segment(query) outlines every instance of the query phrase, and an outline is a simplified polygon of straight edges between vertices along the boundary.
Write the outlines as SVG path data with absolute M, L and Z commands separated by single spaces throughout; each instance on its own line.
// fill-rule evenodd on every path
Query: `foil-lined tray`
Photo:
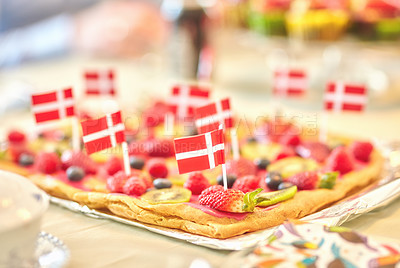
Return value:
M 382 179 L 373 185 L 339 203 L 301 219 L 313 223 L 321 223 L 331 226 L 340 225 L 361 215 L 369 212 L 375 209 L 385 206 L 400 196 L 400 142 L 387 144 L 376 142 L 376 145 L 380 148 L 386 159 Z M 61 199 L 54 197 L 50 197 L 50 201 L 70 210 L 82 213 L 88 216 L 100 219 L 108 219 L 141 228 L 163 235 L 174 238 L 205 247 L 222 250 L 241 250 L 251 247 L 264 240 L 273 233 L 276 227 L 260 231 L 250 233 L 226 239 L 216 239 L 188 233 L 179 230 L 166 228 L 142 223 L 95 210 L 79 204 L 75 202 Z

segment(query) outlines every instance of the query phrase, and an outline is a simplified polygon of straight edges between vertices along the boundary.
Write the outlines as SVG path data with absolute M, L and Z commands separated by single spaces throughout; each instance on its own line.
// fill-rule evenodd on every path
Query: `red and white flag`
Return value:
M 114 96 L 116 93 L 115 87 L 114 80 L 115 75 L 113 70 L 103 70 L 101 71 L 86 71 L 84 75 L 86 84 L 86 94 L 89 95 L 109 95 Z
M 178 86 L 174 86 L 172 89 L 171 95 L 169 100 L 170 110 L 177 118 L 182 119 L 186 117 L 192 117 L 194 114 L 194 108 L 207 104 L 209 101 L 210 90 L 208 88 L 191 85 L 180 85 Z
M 31 99 L 32 103 L 32 110 L 34 114 L 37 123 L 42 123 L 48 121 L 63 119 L 64 118 L 74 116 L 75 112 L 74 107 L 75 103 L 73 95 L 72 88 L 67 88 L 67 89 L 44 93 L 36 94 L 32 95 Z
M 234 123 L 230 106 L 230 102 L 229 97 L 220 101 L 215 102 L 207 105 L 196 108 L 194 113 L 195 117 L 195 123 L 199 133 L 203 133 L 218 129 L 221 124 L 223 124 L 225 129 L 229 129 L 233 127 Z
M 342 111 L 363 111 L 367 103 L 367 90 L 365 86 L 361 85 L 353 85 L 345 84 L 341 82 L 329 82 L 326 87 L 326 90 L 324 98 L 324 104 L 325 110 Z
M 217 130 L 194 136 L 180 138 L 174 139 L 175 147 L 175 154 L 178 165 L 178 169 L 180 174 L 214 168 L 219 165 L 225 163 L 224 140 L 224 134 L 222 129 L 217 129 Z
M 306 91 L 308 86 L 308 80 L 305 71 L 301 70 L 277 70 L 274 74 L 273 94 L 280 97 L 293 96 L 299 96 L 303 95 Z
M 107 115 L 98 119 L 89 120 L 81 122 L 83 133 L 83 139 L 87 153 L 87 154 L 91 154 L 108 148 L 114 147 L 118 144 L 125 142 L 125 137 L 124 133 L 125 127 L 122 121 L 121 113 L 120 111 L 115 113 Z

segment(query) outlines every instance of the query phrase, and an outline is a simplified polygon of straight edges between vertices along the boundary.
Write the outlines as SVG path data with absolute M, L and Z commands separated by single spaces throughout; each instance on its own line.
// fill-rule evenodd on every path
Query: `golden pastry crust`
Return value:
M 257 207 L 254 213 L 250 213 L 242 220 L 226 217 L 216 217 L 184 203 L 151 205 L 137 198 L 124 195 L 82 191 L 49 176 L 36 174 L 28 175 L 26 170 L 11 163 L 0 162 L 0 168 L 10 169 L 28 177 L 41 188 L 53 196 L 75 201 L 94 209 L 108 209 L 111 213 L 124 218 L 154 225 L 182 230 L 190 233 L 223 239 L 249 232 L 260 230 L 278 225 L 288 219 L 298 219 L 322 209 L 364 188 L 379 178 L 383 164 L 384 159 L 378 151 L 374 151 L 371 155 L 371 160 L 363 169 L 351 172 L 339 179 L 333 190 L 323 189 L 298 192 L 293 199 L 283 202 L 275 208 L 268 210 Z M 99 189 L 105 189 L 100 184 Z

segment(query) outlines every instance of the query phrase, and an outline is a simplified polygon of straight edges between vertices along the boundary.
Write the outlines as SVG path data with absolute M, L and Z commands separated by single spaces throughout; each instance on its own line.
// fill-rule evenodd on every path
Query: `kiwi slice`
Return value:
M 283 178 L 287 178 L 292 176 L 298 173 L 308 171 L 313 171 L 318 170 L 319 166 L 317 162 L 311 159 L 306 159 L 299 157 L 289 157 L 282 159 L 268 166 L 268 172 L 274 171 L 275 172 L 279 172 L 282 176 Z
M 297 186 L 291 186 L 291 187 L 273 192 L 261 193 L 256 196 L 256 200 L 257 206 L 261 206 L 264 207 L 276 204 L 277 203 L 287 200 L 291 198 L 296 194 L 297 190 Z
M 192 194 L 190 190 L 183 188 L 169 188 L 167 189 L 162 189 L 150 191 L 142 195 L 141 199 L 151 204 L 166 204 L 179 203 L 188 202 L 190 199 Z

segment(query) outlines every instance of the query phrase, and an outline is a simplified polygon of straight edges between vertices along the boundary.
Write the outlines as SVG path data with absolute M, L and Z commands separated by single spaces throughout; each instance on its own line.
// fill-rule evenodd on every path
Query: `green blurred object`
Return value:
M 268 35 L 281 36 L 286 36 L 285 17 L 285 11 L 270 11 L 266 13 L 262 13 L 254 11 L 249 11 L 248 24 L 249 28 L 253 30 L 262 34 Z
M 394 18 L 390 19 L 384 19 L 378 22 L 377 23 L 375 27 L 376 35 L 379 40 L 388 40 L 392 41 L 399 40 L 400 36 L 400 18 Z

